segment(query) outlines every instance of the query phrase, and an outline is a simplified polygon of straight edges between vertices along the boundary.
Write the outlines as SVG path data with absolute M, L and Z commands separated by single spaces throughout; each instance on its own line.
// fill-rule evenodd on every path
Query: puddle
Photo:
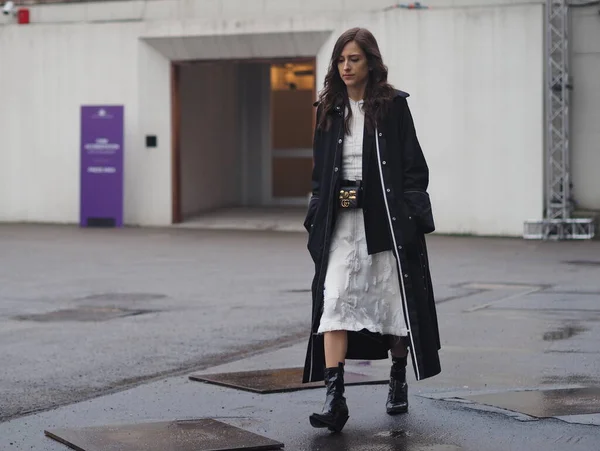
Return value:
M 600 261 L 596 260 L 572 260 L 570 261 L 563 261 L 562 263 L 570 265 L 579 266 L 596 267 L 600 267 Z
M 19 315 L 11 318 L 20 321 L 51 322 L 62 322 L 66 321 L 83 322 L 105 321 L 117 318 L 140 315 L 153 312 L 153 310 L 132 310 L 113 307 L 82 307 L 84 308 L 57 310 L 41 314 Z
M 440 444 L 432 444 L 428 445 L 404 443 L 358 443 L 352 443 L 339 437 L 329 443 L 322 442 L 318 445 L 314 444 L 310 449 L 312 451 L 463 451 L 463 448 L 454 445 Z
M 431 445 L 429 446 L 415 448 L 414 451 L 461 451 L 464 449 L 463 448 L 452 445 Z
M 375 437 L 382 438 L 401 438 L 408 437 L 411 435 L 408 431 L 402 430 L 393 430 L 389 431 L 384 431 L 374 434 Z
M 531 285 L 507 283 L 467 283 L 461 286 L 464 288 L 478 290 L 483 290 L 487 291 L 498 290 L 513 289 L 517 290 L 519 289 L 526 290 L 543 288 L 537 285 Z
M 112 302 L 140 302 L 158 300 L 167 298 L 167 296 L 163 294 L 153 293 L 102 293 L 100 294 L 90 295 L 76 300 L 78 301 Z
M 581 374 L 570 374 L 572 375 L 560 376 L 547 376 L 540 380 L 542 384 L 563 385 L 577 384 L 582 385 L 600 385 L 600 379 L 592 376 Z
M 546 418 L 569 415 L 583 415 L 600 413 L 600 388 L 594 387 L 559 389 L 507 392 L 481 395 L 465 396 L 464 398 L 477 403 L 512 411 L 539 418 Z
M 544 341 L 553 341 L 564 340 L 570 338 L 583 332 L 588 330 L 584 328 L 579 326 L 564 326 L 562 328 L 544 333 L 543 338 Z
M 410 432 L 404 429 L 396 428 L 392 427 L 391 429 L 374 431 L 370 433 L 365 430 L 359 431 L 355 431 L 350 428 L 342 434 L 317 434 L 313 436 L 309 445 L 305 447 L 292 448 L 314 451 L 463 451 L 463 448 L 456 445 L 445 443 L 435 443 L 436 437 L 432 436 L 438 434 L 426 434 L 426 436 L 414 431 Z

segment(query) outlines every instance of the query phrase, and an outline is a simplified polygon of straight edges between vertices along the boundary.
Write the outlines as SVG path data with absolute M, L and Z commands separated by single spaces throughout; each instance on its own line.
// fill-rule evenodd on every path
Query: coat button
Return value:
M 382 137 L 382 133 L 380 131 L 379 136 L 380 137 Z
M 334 170 L 334 172 L 338 172 L 339 169 L 337 168 L 339 167 L 335 167 Z
M 398 249 L 400 249 L 401 251 L 402 247 L 401 244 L 400 246 L 399 244 Z
M 412 216 L 409 216 L 408 219 L 411 220 L 412 220 Z
M 396 221 L 396 217 L 392 217 L 392 220 L 395 221 Z
M 388 188 L 386 191 L 389 193 L 392 191 Z
M 408 274 L 404 274 L 404 277 L 407 278 L 408 278 Z
M 386 161 L 385 160 L 381 162 L 383 163 L 381 164 L 386 165 Z
M 340 144 L 344 141 L 341 139 L 339 139 L 338 142 Z

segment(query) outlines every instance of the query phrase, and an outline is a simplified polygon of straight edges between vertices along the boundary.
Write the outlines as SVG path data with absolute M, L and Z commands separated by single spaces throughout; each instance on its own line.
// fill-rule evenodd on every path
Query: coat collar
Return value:
M 328 113 L 337 114 L 343 117 L 344 105 L 344 100 L 342 97 L 338 97 L 334 103 L 333 109 Z M 409 98 L 410 94 L 400 90 L 395 90 L 395 97 Z M 320 105 L 321 101 L 316 101 L 312 106 L 317 107 Z

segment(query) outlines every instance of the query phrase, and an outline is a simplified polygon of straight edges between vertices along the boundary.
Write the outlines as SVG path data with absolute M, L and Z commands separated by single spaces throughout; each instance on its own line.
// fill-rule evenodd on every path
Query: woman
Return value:
M 326 380 L 326 399 L 323 411 L 310 416 L 311 425 L 341 432 L 348 418 L 348 410 L 344 396 L 344 359 L 387 359 L 391 349 L 392 363 L 386 410 L 391 416 L 408 410 L 406 367 L 409 346 L 416 379 L 421 380 L 440 373 L 439 355 L 440 341 L 424 234 L 435 230 L 428 193 L 428 168 L 419 144 L 406 98 L 408 94 L 394 89 L 387 81 L 387 70 L 374 37 L 367 29 L 353 28 L 341 35 L 335 45 L 323 89 L 319 96 L 314 144 L 313 191 L 304 225 L 309 232 L 308 247 L 316 271 L 312 286 L 313 303 L 312 328 L 305 365 L 303 382 Z

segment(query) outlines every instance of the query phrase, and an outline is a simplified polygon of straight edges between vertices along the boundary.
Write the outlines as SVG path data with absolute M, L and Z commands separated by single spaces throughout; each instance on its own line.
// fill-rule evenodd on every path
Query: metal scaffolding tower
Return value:
M 592 218 L 571 219 L 573 207 L 571 196 L 569 131 L 570 84 L 569 65 L 569 6 L 567 0 L 546 0 L 546 154 L 546 193 L 545 218 L 541 221 L 525 222 L 524 238 L 535 239 L 591 239 L 594 234 Z

